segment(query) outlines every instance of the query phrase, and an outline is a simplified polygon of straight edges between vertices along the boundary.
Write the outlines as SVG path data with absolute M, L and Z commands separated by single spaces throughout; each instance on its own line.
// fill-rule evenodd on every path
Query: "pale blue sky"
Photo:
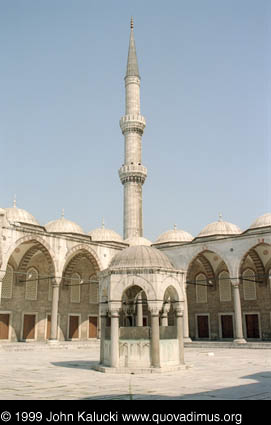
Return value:
M 65 208 L 65 217 L 79 223 L 86 232 L 100 226 L 104 216 L 106 226 L 122 234 L 122 187 L 117 172 L 123 161 L 124 140 L 119 127 L 119 119 L 124 113 L 124 78 L 128 48 L 130 15 L 134 16 L 136 45 L 141 77 L 141 110 L 148 123 L 143 138 L 143 163 L 148 169 L 148 177 L 143 188 L 144 234 L 152 241 L 175 224 L 195 236 L 207 224 L 218 219 L 220 211 L 224 219 L 238 225 L 244 230 L 260 215 L 271 211 L 270 96 L 270 46 L 271 2 L 267 0 L 172 0 L 166 1 L 45 0 L 0 0 L 0 138 L 2 159 L 0 207 L 10 207 L 16 192 L 18 206 L 31 212 L 42 225 L 61 216 L 61 209 Z

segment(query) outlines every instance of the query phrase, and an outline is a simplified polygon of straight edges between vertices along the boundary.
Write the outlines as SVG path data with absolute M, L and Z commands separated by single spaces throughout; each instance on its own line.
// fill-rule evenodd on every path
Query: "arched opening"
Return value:
M 6 266 L 6 273 L 3 280 L 2 291 L 2 311 L 6 314 L 5 320 L 8 327 L 9 338 L 11 341 L 22 340 L 44 340 L 46 337 L 46 327 L 47 315 L 51 310 L 50 289 L 52 279 L 55 277 L 55 262 L 49 247 L 39 238 L 34 238 L 27 236 L 19 240 L 10 250 Z
M 244 330 L 245 337 L 249 340 L 257 340 L 261 339 L 266 340 L 271 340 L 271 314 L 270 291 L 270 283 L 271 249 L 270 244 L 261 242 L 250 248 L 244 255 L 240 263 L 239 273 L 240 279 L 240 294 L 242 307 Z
M 149 322 L 149 316 L 147 298 L 145 292 L 139 285 L 134 285 L 129 287 L 123 292 L 122 299 L 122 307 L 120 313 L 120 326 L 126 327 L 148 326 Z
M 170 326 L 174 326 L 176 325 L 176 321 L 175 310 L 176 304 L 179 300 L 179 298 L 176 290 L 173 286 L 169 286 L 165 291 L 163 299 L 163 307 L 160 314 L 160 325 L 163 327 Z
M 85 340 L 99 337 L 99 298 L 98 300 L 99 289 L 97 273 L 100 270 L 98 262 L 93 253 L 85 247 L 80 246 L 73 248 L 67 256 L 63 271 L 61 285 L 61 295 L 58 308 L 60 319 L 60 327 L 63 339 L 74 340 L 83 339 Z
M 193 339 L 213 340 L 224 339 L 234 339 L 234 310 L 231 285 L 232 285 L 227 264 L 220 255 L 213 251 L 205 250 L 200 253 L 193 259 L 189 265 L 187 275 L 187 300 L 188 308 L 189 336 Z

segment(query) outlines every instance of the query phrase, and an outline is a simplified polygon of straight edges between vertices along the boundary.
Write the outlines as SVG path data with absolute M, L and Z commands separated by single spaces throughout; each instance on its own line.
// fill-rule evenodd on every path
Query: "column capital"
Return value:
M 241 280 L 242 279 L 239 278 L 231 280 L 232 286 L 233 288 L 238 289 L 240 286 Z
M 173 308 L 176 313 L 176 314 L 181 313 L 181 315 L 183 315 L 184 307 L 184 301 L 177 301 L 179 302 L 175 302 L 173 305 Z
M 50 278 L 52 286 L 53 287 L 59 287 L 61 283 L 62 277 L 57 277 L 54 276 L 50 277 Z
M 149 310 L 151 314 L 151 316 L 159 316 L 160 312 L 160 309 L 157 307 L 152 307 L 150 308 L 149 309 Z
M 152 316 L 159 316 L 161 309 L 162 311 L 163 305 L 162 301 L 152 301 L 148 303 L 148 308 Z
M 119 312 L 122 306 L 122 304 L 121 302 L 113 301 L 109 301 L 108 305 L 108 309 L 112 318 L 113 315 L 114 317 L 119 316 Z

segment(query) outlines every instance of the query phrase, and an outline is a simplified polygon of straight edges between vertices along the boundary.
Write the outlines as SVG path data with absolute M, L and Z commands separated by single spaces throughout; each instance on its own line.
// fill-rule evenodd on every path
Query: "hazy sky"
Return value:
M 106 226 L 122 234 L 122 216 L 123 190 L 117 172 L 123 162 L 124 140 L 119 127 L 119 120 L 124 113 L 124 78 L 128 51 L 130 16 L 134 17 L 136 45 L 141 79 L 141 111 L 148 122 L 143 137 L 143 163 L 148 169 L 148 176 L 143 188 L 144 235 L 152 241 L 175 224 L 196 236 L 205 225 L 216 220 L 221 211 L 225 220 L 237 224 L 244 230 L 259 216 L 271 210 L 270 134 L 271 90 L 270 40 L 271 4 L 270 0 L 171 0 L 167 1 L 77 0 L 0 0 L 0 89 L 1 207 L 10 207 L 16 192 L 17 206 L 31 212 L 42 225 L 61 216 L 61 209 L 65 208 L 65 217 L 80 224 L 86 232 L 100 226 L 104 216 Z

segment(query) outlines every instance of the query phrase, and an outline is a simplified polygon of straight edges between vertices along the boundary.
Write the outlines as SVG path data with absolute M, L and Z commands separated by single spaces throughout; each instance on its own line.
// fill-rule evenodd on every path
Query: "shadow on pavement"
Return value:
M 58 367 L 75 368 L 79 369 L 92 370 L 94 366 L 95 366 L 99 363 L 96 361 L 82 361 L 78 360 L 76 361 L 72 361 L 56 362 L 52 362 L 51 364 Z
M 131 384 L 131 394 L 105 394 L 98 396 L 91 396 L 83 398 L 86 400 L 97 400 L 101 399 L 106 400 L 115 400 L 119 399 L 126 400 L 154 399 L 169 400 L 271 400 L 271 372 L 260 372 L 255 374 L 245 376 L 240 379 L 249 379 L 257 381 L 257 382 L 231 387 L 227 387 L 211 391 L 207 391 L 188 394 L 172 395 L 172 396 L 160 394 L 156 392 L 156 387 L 153 391 L 149 391 L 145 394 L 141 393 L 133 393 L 133 389 Z M 200 377 L 197 378 L 200 385 Z M 159 375 L 156 376 L 159 380 Z M 174 386 L 176 389 L 176 382 Z

